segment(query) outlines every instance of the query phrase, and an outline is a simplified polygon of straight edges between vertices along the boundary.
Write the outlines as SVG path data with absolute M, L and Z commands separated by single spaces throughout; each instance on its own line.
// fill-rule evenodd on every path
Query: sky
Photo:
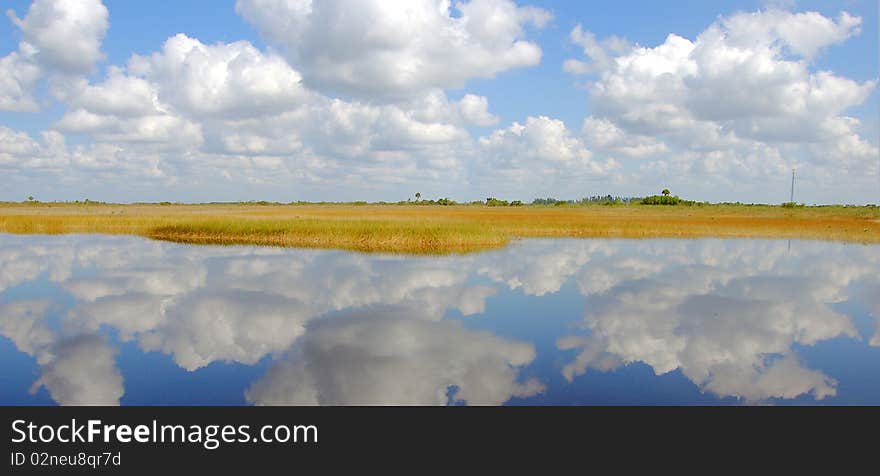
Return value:
M 486 0 L 210 0 L 133 2 L 121 0 L 7 0 L 0 27 L 0 200 L 23 200 L 182 201 L 406 200 L 418 192 L 425 198 L 532 200 L 539 197 L 570 199 L 596 195 L 645 196 L 666 189 L 693 200 L 779 203 L 789 199 L 792 169 L 796 170 L 795 201 L 807 203 L 880 203 L 880 182 L 877 1 L 869 0 L 811 1 L 639 1 L 590 2 Z

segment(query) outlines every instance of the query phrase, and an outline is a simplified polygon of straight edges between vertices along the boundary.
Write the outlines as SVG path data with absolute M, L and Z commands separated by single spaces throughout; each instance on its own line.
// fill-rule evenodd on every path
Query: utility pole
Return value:
M 792 172 L 791 192 L 790 199 L 790 203 L 794 203 L 794 195 L 795 175 L 795 170 L 793 167 Z

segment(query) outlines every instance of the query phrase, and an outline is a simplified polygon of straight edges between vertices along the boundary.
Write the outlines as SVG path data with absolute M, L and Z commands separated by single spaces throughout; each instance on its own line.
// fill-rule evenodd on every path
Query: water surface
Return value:
M 880 247 L 803 241 L 745 240 L 523 240 L 501 250 L 464 256 L 416 257 L 260 247 L 203 247 L 172 244 L 139 238 L 94 235 L 28 236 L 0 234 L 0 404 L 517 404 L 880 404 Z

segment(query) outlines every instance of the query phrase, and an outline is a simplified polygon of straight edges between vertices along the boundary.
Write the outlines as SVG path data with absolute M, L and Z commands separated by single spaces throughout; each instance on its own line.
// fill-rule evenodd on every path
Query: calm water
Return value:
M 0 236 L 0 404 L 744 404 L 880 404 L 880 247 L 797 241 L 735 240 L 526 240 L 499 251 L 459 257 L 406 257 L 330 251 L 239 247 L 192 247 L 133 238 L 90 235 Z

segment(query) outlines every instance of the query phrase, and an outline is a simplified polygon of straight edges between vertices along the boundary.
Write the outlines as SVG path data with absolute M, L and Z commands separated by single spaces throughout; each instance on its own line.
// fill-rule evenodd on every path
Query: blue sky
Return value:
M 452 3 L 446 12 L 434 2 L 315 2 L 309 14 L 282 0 L 143 2 L 83 0 L 58 7 L 53 0 L 11 1 L 9 18 L 0 23 L 0 71 L 13 80 L 0 83 L 0 171 L 13 182 L 0 193 L 0 200 L 20 200 L 30 194 L 46 200 L 98 199 L 116 201 L 163 200 L 400 200 L 420 191 L 426 197 L 448 196 L 462 200 L 498 196 L 527 200 L 547 195 L 569 198 L 599 194 L 646 195 L 667 187 L 688 198 L 716 201 L 784 201 L 791 167 L 800 170 L 799 200 L 809 203 L 879 203 L 877 2 L 868 1 L 728 2 L 670 1 L 565 2 L 490 0 Z M 577 26 L 592 34 L 604 63 L 586 52 L 586 42 L 572 40 Z M 569 60 L 585 66 L 579 71 L 562 67 Z M 722 32 L 721 41 L 708 41 L 713 28 Z M 614 36 L 622 39 L 617 48 L 602 40 Z M 671 33 L 687 42 L 669 42 Z

